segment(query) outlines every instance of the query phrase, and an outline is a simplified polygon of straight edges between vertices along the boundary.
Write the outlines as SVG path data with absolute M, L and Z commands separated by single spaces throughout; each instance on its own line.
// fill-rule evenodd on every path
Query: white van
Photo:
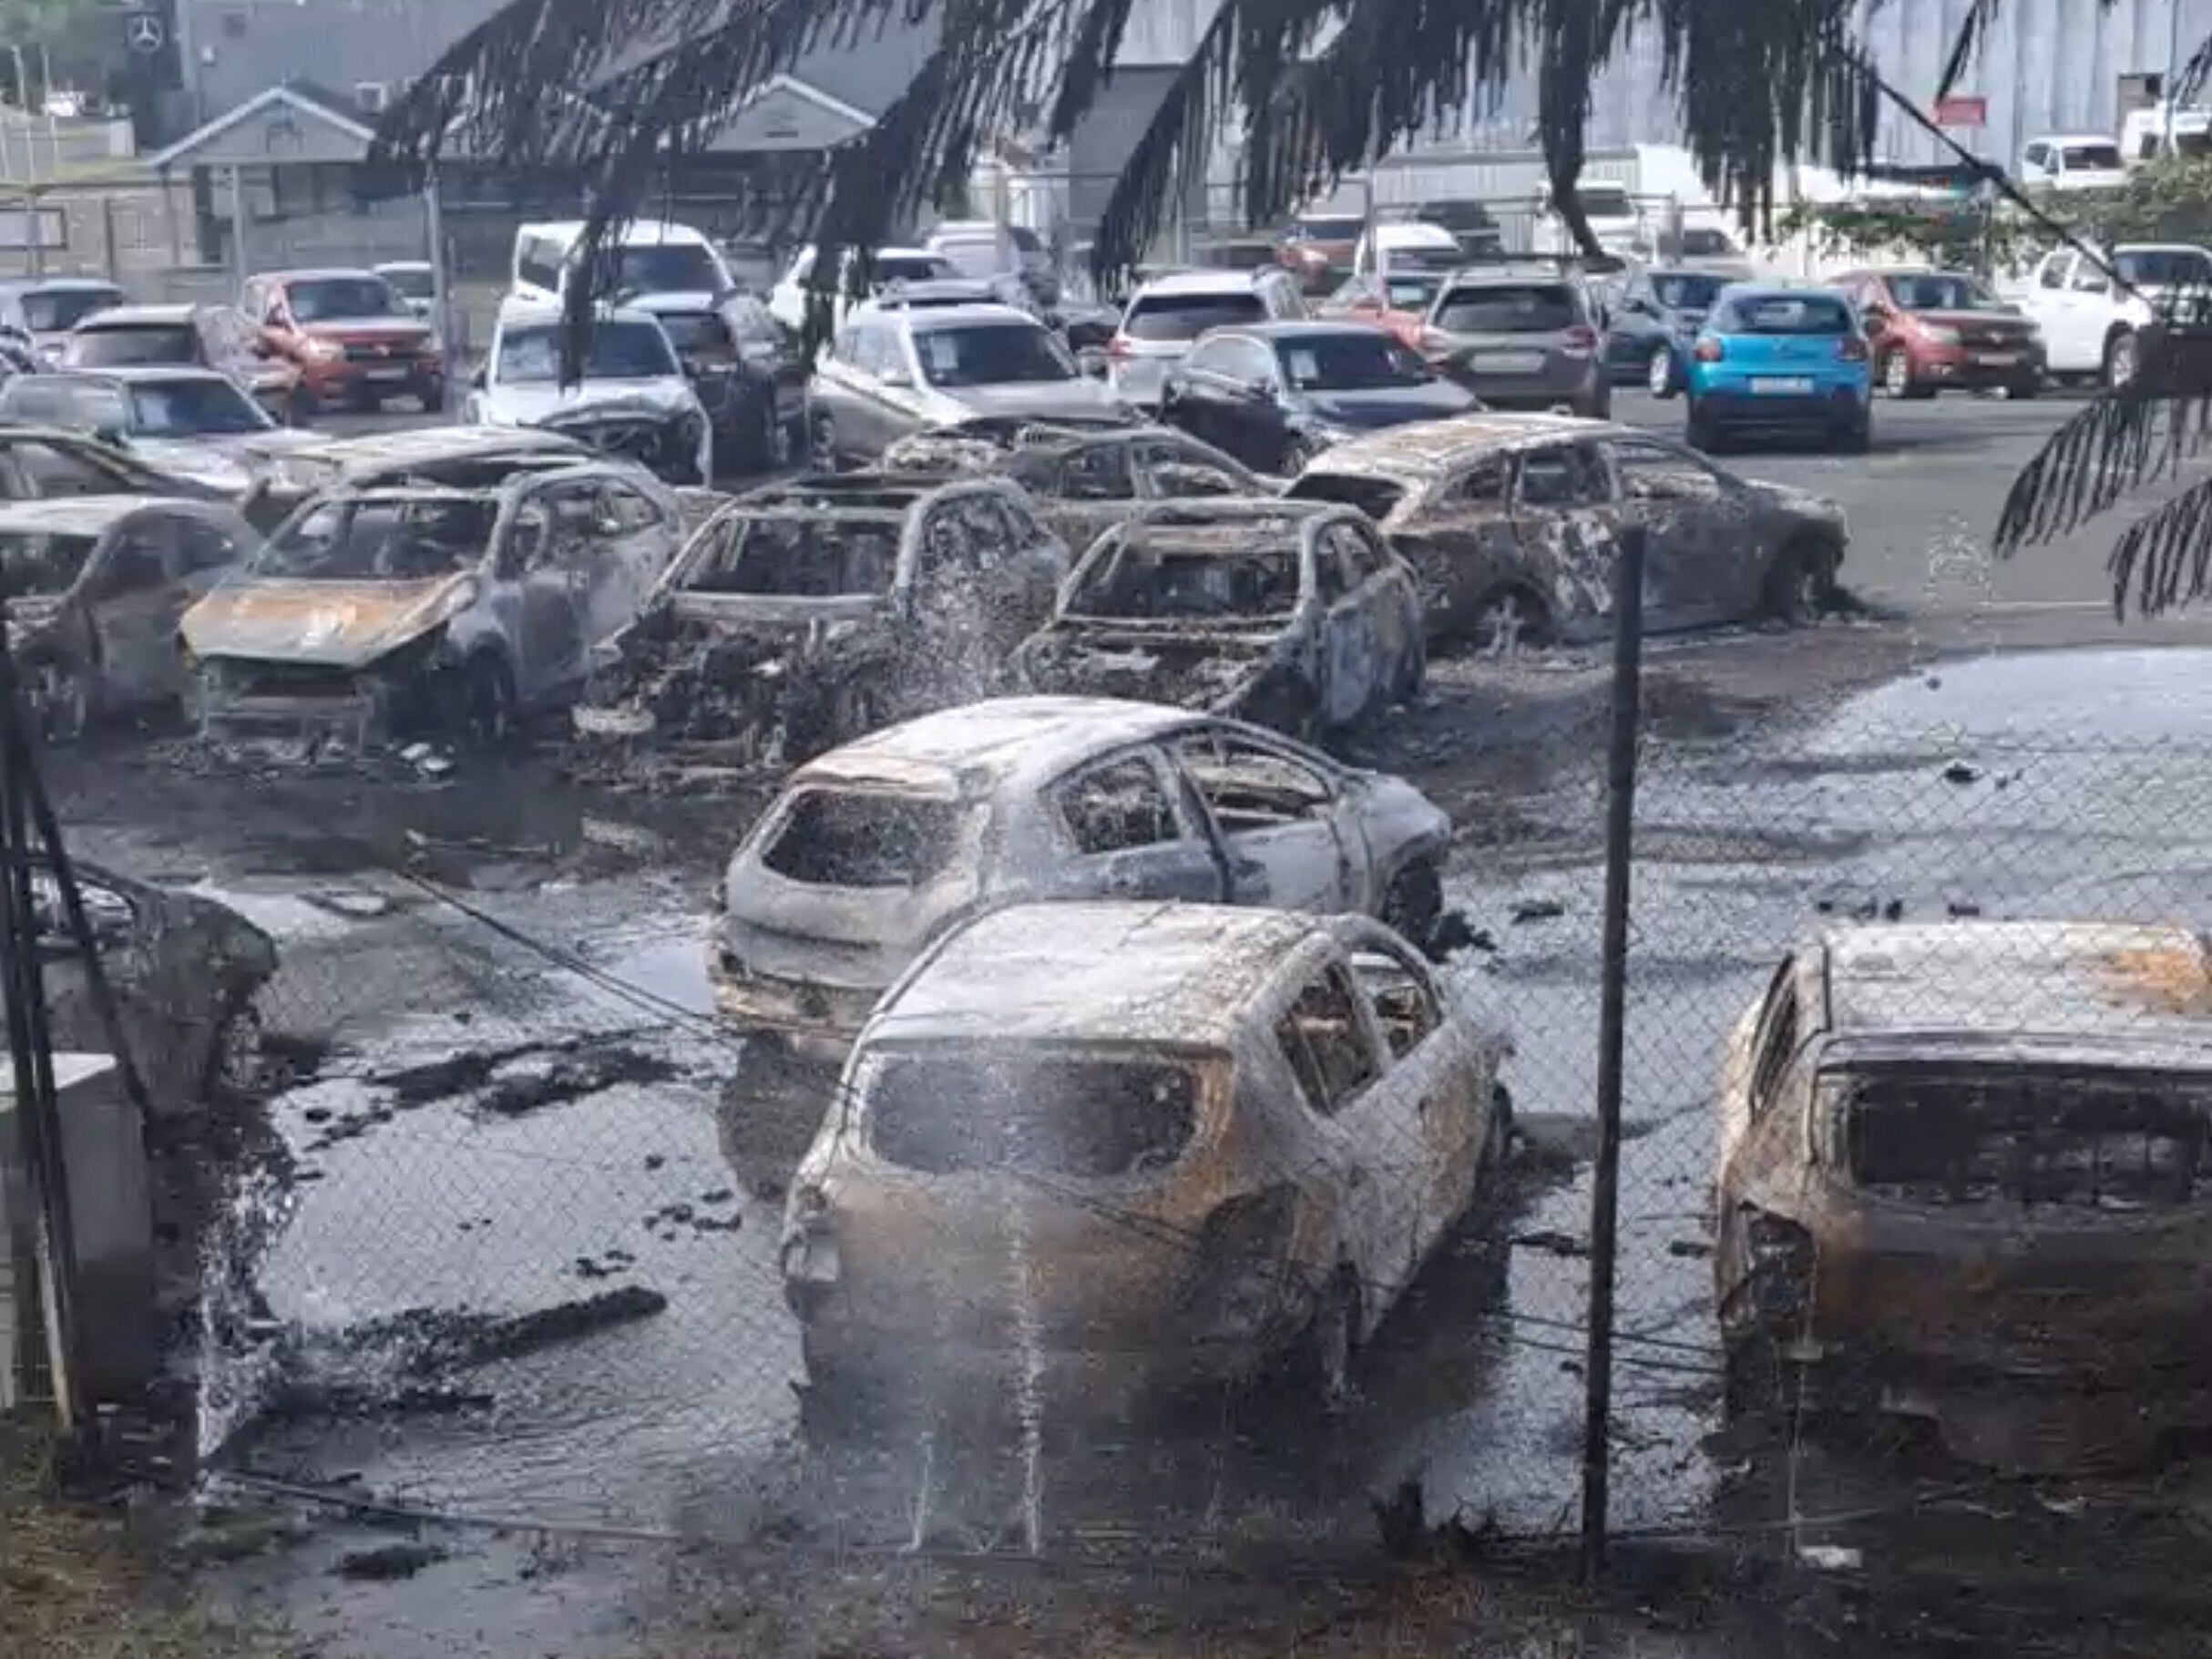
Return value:
M 705 235 L 691 227 L 666 221 L 637 220 L 618 229 L 612 245 L 619 252 L 615 283 L 606 298 L 681 293 L 719 296 L 737 286 L 718 250 Z M 561 301 L 585 228 L 581 220 L 523 225 L 517 230 L 514 248 L 509 299 L 554 305 Z
M 2093 134 L 2035 136 L 2024 148 L 2019 171 L 2023 184 L 2063 192 L 2117 189 L 2126 182 L 2125 165 L 2120 146 L 2107 136 Z
M 1446 228 L 1421 220 L 1385 222 L 1362 234 L 1355 251 L 1354 272 L 1361 276 L 1376 274 L 1379 259 L 1387 261 L 1388 270 L 1395 274 L 1424 271 L 1450 272 L 1468 262 L 1459 239 Z

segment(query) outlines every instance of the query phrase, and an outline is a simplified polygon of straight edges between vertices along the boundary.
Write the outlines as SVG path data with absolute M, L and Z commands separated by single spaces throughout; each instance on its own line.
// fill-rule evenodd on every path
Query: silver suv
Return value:
M 1589 418 L 1611 418 L 1611 388 L 1603 370 L 1597 308 L 1581 274 L 1555 266 L 1504 266 L 1462 270 L 1444 282 L 1427 312 L 1420 348 L 1439 372 L 1462 383 L 1492 409 L 1561 409 Z
M 1309 313 L 1295 280 L 1285 270 L 1183 270 L 1142 284 L 1132 297 L 1108 347 L 1110 384 L 1125 402 L 1152 407 L 1159 405 L 1168 371 L 1182 360 L 1200 337 L 1214 328 L 1305 319 Z

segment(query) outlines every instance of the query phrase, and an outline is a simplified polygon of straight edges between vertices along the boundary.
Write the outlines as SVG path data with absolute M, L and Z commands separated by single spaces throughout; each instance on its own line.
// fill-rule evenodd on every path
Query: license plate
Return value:
M 1480 371 L 1500 374 L 1523 374 L 1541 373 L 1546 360 L 1543 353 L 1532 352 L 1481 353 L 1475 359 L 1475 366 Z
M 1993 367 L 2008 367 L 2015 365 L 2019 360 L 2018 354 L 2011 353 L 1982 353 L 1977 354 L 1975 360 L 1980 366 Z
M 1750 382 L 1752 393 L 1760 395 L 1806 395 L 1813 393 L 1814 385 L 1810 377 L 1756 377 Z
M 401 381 L 409 377 L 411 371 L 404 366 L 373 368 L 366 371 L 366 378 L 373 381 L 386 382 Z

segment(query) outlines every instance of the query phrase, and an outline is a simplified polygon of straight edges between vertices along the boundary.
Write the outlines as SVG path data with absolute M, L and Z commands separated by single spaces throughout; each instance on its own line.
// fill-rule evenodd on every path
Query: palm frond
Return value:
M 2182 465 L 2212 446 L 2212 401 L 2129 390 L 2104 394 L 2080 408 L 2046 441 L 2015 477 L 2002 509 L 1993 544 L 2001 558 L 2071 533 L 2090 519 L 2115 507 L 2125 496 L 2175 475 Z
M 2182 607 L 2212 592 L 2212 478 L 2192 486 L 2128 527 L 2116 543 L 2106 563 L 2113 582 L 2115 615 L 2125 617 L 2130 598 L 2138 615 L 2154 616 Z
M 1951 95 L 1978 56 L 1981 46 L 1995 19 L 2001 0 L 1970 0 L 1946 59 L 1931 101 L 1938 101 Z

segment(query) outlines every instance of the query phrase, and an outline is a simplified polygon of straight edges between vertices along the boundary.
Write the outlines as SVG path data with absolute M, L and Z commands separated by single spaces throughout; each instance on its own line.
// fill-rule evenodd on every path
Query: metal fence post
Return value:
M 1585 1577 L 1593 1578 L 1603 1570 L 1607 1526 L 1611 1401 L 1627 956 L 1638 736 L 1645 535 L 1640 527 L 1622 532 L 1614 573 L 1614 643 L 1608 766 L 1604 903 L 1601 965 L 1602 985 L 1596 1106 L 1599 1135 L 1592 1193 L 1582 1515 L 1582 1564 Z

